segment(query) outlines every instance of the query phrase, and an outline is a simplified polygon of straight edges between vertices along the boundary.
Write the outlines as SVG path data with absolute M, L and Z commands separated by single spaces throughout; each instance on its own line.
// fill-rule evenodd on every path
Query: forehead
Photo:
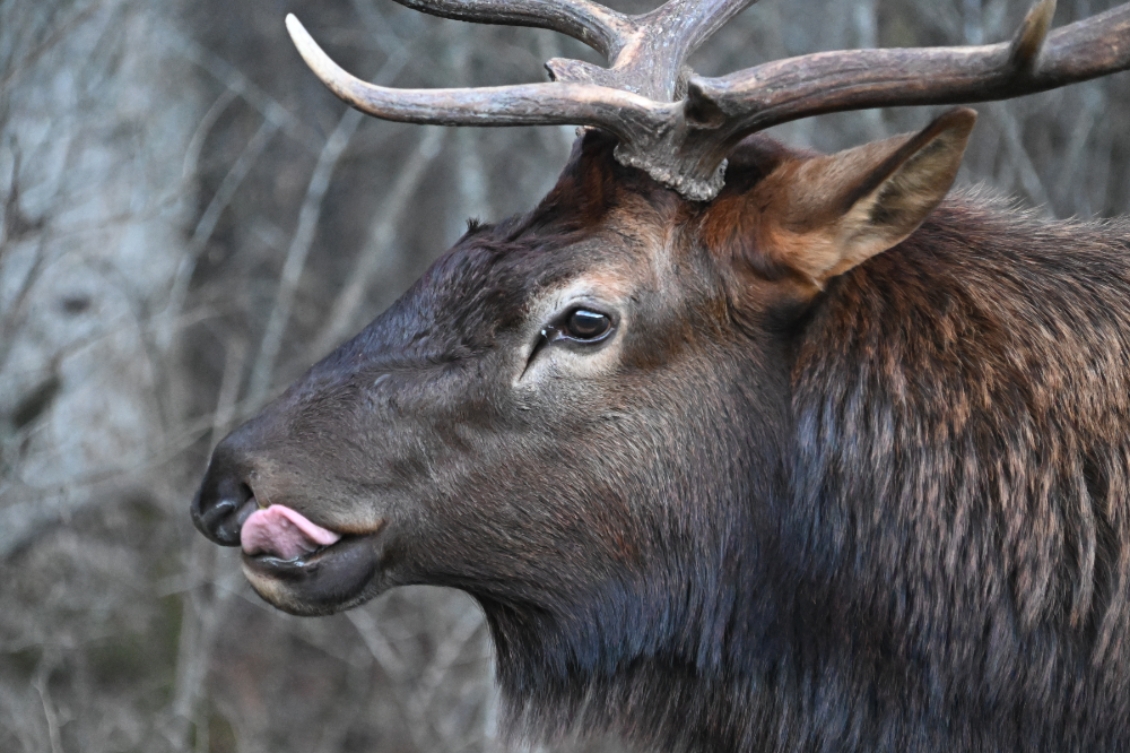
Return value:
M 546 303 L 578 290 L 622 300 L 640 289 L 653 286 L 657 280 L 652 258 L 658 231 L 642 227 L 632 228 L 612 219 L 594 228 L 518 226 L 519 220 L 473 229 L 435 263 L 415 285 L 346 347 L 355 356 L 394 353 L 410 359 L 439 357 L 454 358 L 488 347 L 501 332 L 517 328 Z
M 499 293 L 510 292 L 517 297 L 511 300 L 499 299 L 498 303 L 516 303 L 578 285 L 599 289 L 614 297 L 628 297 L 634 290 L 653 287 L 665 277 L 671 251 L 671 224 L 652 211 L 640 212 L 629 206 L 621 206 L 609 211 L 599 222 L 588 227 L 527 225 L 523 227 L 505 223 L 468 236 L 435 268 L 436 276 L 429 275 L 438 287 L 464 298 L 478 287 Z

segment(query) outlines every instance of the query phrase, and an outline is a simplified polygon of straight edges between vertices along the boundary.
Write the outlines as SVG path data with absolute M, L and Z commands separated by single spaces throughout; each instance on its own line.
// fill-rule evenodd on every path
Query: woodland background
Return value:
M 402 589 L 348 614 L 318 619 L 295 619 L 265 607 L 243 582 L 235 552 L 210 545 L 192 529 L 187 508 L 212 444 L 331 348 L 381 311 L 460 235 L 469 216 L 495 220 L 529 207 L 553 183 L 573 140 L 573 128 L 458 130 L 378 122 L 345 108 L 304 67 L 284 33 L 283 16 L 293 10 L 344 67 L 379 83 L 407 86 L 487 85 L 543 80 L 542 61 L 558 55 L 598 60 L 572 40 L 545 31 L 479 26 L 427 17 L 384 0 L 0 0 L 0 752 L 216 751 L 289 753 L 523 750 L 497 736 L 489 641 L 480 614 L 467 596 L 437 589 Z M 1125 75 L 1003 104 L 984 105 L 961 179 L 983 182 L 1051 216 L 1105 216 L 1130 211 L 1130 76 Z M 691 62 L 710 76 L 772 59 L 826 49 L 991 42 L 1008 38 L 1027 9 L 1019 0 L 764 0 L 734 21 Z M 833 150 L 925 125 L 935 112 L 914 109 L 827 116 L 776 129 L 794 144 Z M 1057 26 L 1105 10 L 1111 0 L 1063 0 Z M 616 750 L 610 741 L 566 744 L 561 750 Z M 634 13 L 651 7 L 619 3 L 613 6 Z

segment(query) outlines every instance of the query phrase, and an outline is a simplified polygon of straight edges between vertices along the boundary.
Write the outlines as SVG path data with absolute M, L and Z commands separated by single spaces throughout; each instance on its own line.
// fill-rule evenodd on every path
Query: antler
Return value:
M 683 100 L 691 72 L 684 66 L 686 58 L 732 17 L 756 0 L 672 0 L 654 11 L 632 18 L 586 0 L 400 0 L 406 6 L 445 17 L 478 22 L 541 27 L 567 34 L 591 46 L 613 63 L 606 69 L 582 61 L 554 59 L 546 63 L 554 83 L 468 89 L 398 90 L 362 82 L 341 69 L 323 52 L 293 15 L 287 16 L 287 26 L 297 48 L 313 71 L 343 100 L 362 111 L 386 119 L 432 124 L 492 126 L 570 124 L 599 127 L 615 134 L 621 140 L 616 153 L 623 163 L 644 168 L 655 178 L 694 198 L 705 199 L 715 195 L 722 185 L 721 160 L 706 169 L 706 178 L 698 176 L 702 169 L 689 172 L 650 158 L 681 140 Z
M 287 17 L 288 29 L 305 61 L 338 96 L 361 111 L 386 119 L 452 125 L 572 124 L 604 128 L 620 138 L 615 155 L 622 163 L 640 168 L 692 200 L 709 200 L 721 189 L 726 155 L 742 137 L 774 125 L 815 114 L 887 106 L 966 103 L 1002 99 L 1038 92 L 1130 68 L 1130 2 L 1048 34 L 1056 0 L 1041 0 L 1031 10 L 1012 41 L 986 46 L 846 51 L 819 53 L 773 62 L 717 78 L 697 77 L 685 65 L 686 58 L 731 18 L 757 0 L 672 0 L 645 15 L 627 16 L 587 0 L 397 0 L 403 4 L 436 15 L 470 21 L 547 28 L 572 36 L 603 54 L 612 64 L 606 69 L 580 61 L 555 59 L 547 63 L 553 83 L 484 88 L 415 90 L 386 88 L 360 81 L 340 68 L 320 49 L 293 15 Z

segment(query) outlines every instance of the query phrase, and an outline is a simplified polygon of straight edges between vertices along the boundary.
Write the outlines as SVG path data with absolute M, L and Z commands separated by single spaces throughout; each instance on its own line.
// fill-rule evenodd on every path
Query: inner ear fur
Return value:
M 740 197 L 741 207 L 734 206 L 739 196 L 720 197 L 719 208 L 729 216 L 714 224 L 744 225 L 740 253 L 760 269 L 787 269 L 821 290 L 830 279 L 896 245 L 913 233 L 942 200 L 954 182 L 977 113 L 960 107 L 942 115 L 917 134 L 898 136 L 826 156 L 783 159 L 754 189 Z

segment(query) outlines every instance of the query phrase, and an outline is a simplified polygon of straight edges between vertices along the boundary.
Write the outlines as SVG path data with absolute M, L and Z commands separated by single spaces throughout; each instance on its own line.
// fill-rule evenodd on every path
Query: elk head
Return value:
M 780 438 L 788 424 L 791 327 L 829 280 L 905 238 L 939 202 L 954 179 L 974 115 L 958 109 L 920 133 L 822 158 L 792 153 L 767 140 L 753 140 L 732 155 L 731 182 L 711 205 L 688 201 L 612 157 L 616 140 L 594 130 L 581 140 L 556 189 L 530 215 L 494 226 L 473 227 L 400 301 L 217 447 L 194 511 L 199 528 L 220 544 L 243 544 L 245 571 L 260 595 L 286 610 L 312 614 L 349 607 L 394 584 L 452 584 L 488 600 L 522 599 L 545 609 L 564 600 L 571 610 L 614 576 L 662 562 L 676 530 L 716 529 L 711 546 L 749 524 L 745 517 L 769 499 L 782 476 Z M 766 499 L 734 506 L 739 488 Z M 718 552 L 702 551 L 703 566 L 722 567 Z
M 262 597 L 291 613 L 318 614 L 349 608 L 396 584 L 425 583 L 460 587 L 480 600 L 492 625 L 505 681 L 508 662 L 539 655 L 551 674 L 603 668 L 614 642 L 620 662 L 655 656 L 691 668 L 720 663 L 765 612 L 773 584 L 760 583 L 759 558 L 773 556 L 773 529 L 790 471 L 792 365 L 810 314 L 838 277 L 905 240 L 941 202 L 954 180 L 975 114 L 958 108 L 921 131 L 824 157 L 790 150 L 755 132 L 809 114 L 890 104 L 952 103 L 1014 96 L 1130 67 L 1130 5 L 1045 36 L 1053 4 L 1037 4 L 1012 43 L 973 48 L 836 52 L 777 62 L 716 79 L 696 77 L 683 63 L 692 50 L 751 0 L 674 0 L 650 14 L 629 18 L 585 0 L 401 0 L 428 12 L 462 19 L 550 27 L 591 44 L 613 61 L 608 70 L 570 61 L 550 61 L 553 83 L 482 90 L 399 91 L 359 82 L 332 64 L 292 17 L 287 21 L 301 53 L 333 90 L 353 105 L 378 117 L 450 124 L 572 123 L 588 126 L 555 189 L 528 215 L 471 230 L 398 302 L 217 447 L 192 512 L 199 530 L 219 544 L 242 545 L 245 573 Z M 528 643 L 566 647 L 558 665 Z

